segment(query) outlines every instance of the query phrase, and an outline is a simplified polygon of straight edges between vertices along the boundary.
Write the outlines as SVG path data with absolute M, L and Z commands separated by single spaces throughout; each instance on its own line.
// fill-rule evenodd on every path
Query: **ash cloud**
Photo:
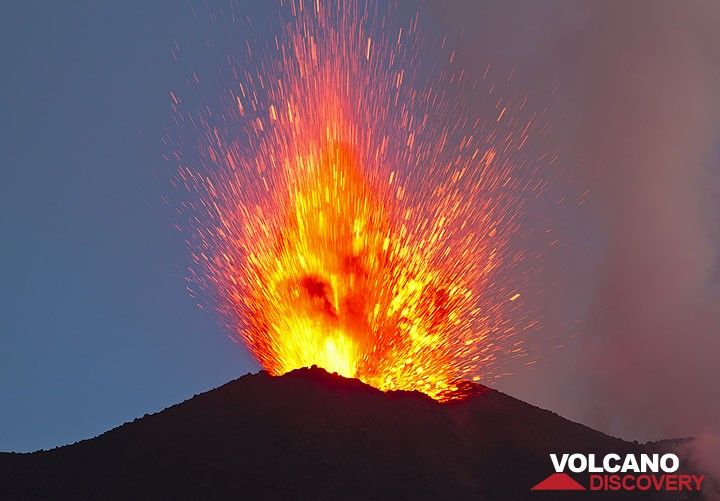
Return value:
M 583 355 L 588 360 L 590 390 L 595 397 L 591 417 L 600 427 L 611 432 L 645 437 L 694 435 L 699 437 L 697 456 L 708 469 L 715 469 L 720 458 L 707 435 L 720 432 L 720 297 L 716 275 L 718 241 L 712 231 L 718 207 L 712 188 L 717 179 L 718 111 L 718 52 L 720 37 L 714 25 L 720 18 L 718 3 L 673 3 L 634 3 L 596 13 L 575 55 L 589 63 L 584 89 L 587 126 L 579 136 L 587 178 L 597 197 L 607 238 L 587 322 L 587 335 Z
M 713 154 L 718 144 L 718 67 L 709 50 L 720 46 L 709 19 L 720 20 L 720 9 L 711 3 L 631 3 L 595 12 L 571 54 L 576 62 L 586 61 L 584 77 L 579 79 L 585 123 L 577 141 L 583 155 L 582 166 L 596 202 L 606 238 L 587 323 L 586 353 L 598 401 L 615 407 L 598 406 L 595 414 L 604 428 L 641 434 L 694 433 L 702 426 L 720 425 L 720 395 L 717 376 L 720 347 L 720 298 L 712 276 L 717 262 L 717 242 L 713 242 L 711 196 Z
M 693 457 L 720 477 L 720 278 L 719 270 L 720 158 L 720 4 L 711 1 L 551 2 L 455 3 L 443 17 L 447 27 L 465 25 L 460 48 L 468 65 L 484 68 L 483 57 L 517 67 L 531 93 L 551 81 L 559 82 L 558 92 L 548 98 L 534 94 L 535 106 L 549 106 L 555 113 L 553 140 L 571 145 L 572 153 L 564 156 L 570 172 L 590 189 L 590 200 L 581 217 L 561 229 L 560 242 L 566 242 L 561 266 L 549 259 L 545 276 L 562 275 L 573 265 L 585 271 L 563 279 L 563 287 L 547 288 L 545 306 L 551 316 L 562 316 L 562 303 L 578 290 L 587 300 L 583 307 L 581 335 L 562 353 L 547 354 L 557 365 L 543 364 L 544 387 L 533 386 L 533 401 L 560 406 L 558 410 L 611 434 L 640 439 L 686 436 L 698 436 Z M 586 245 L 577 241 L 585 236 L 592 241 Z M 504 47 L 492 52 L 491 45 Z

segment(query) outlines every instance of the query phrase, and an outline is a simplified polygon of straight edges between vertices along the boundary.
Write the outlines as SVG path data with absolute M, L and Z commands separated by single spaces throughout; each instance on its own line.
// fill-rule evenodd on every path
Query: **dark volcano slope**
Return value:
M 603 493 L 530 493 L 530 488 L 553 472 L 548 452 L 640 452 L 644 447 L 613 438 L 479 385 L 473 385 L 473 395 L 463 400 L 442 405 L 417 392 L 381 392 L 358 381 L 329 374 L 320 369 L 301 369 L 277 378 L 264 373 L 248 375 L 158 413 L 135 420 L 95 438 L 52 450 L 25 454 L 0 454 L 0 499 L 266 499 L 463 499 L 486 500 L 603 498 Z M 656 494 L 641 499 L 692 499 L 684 496 L 660 497 Z

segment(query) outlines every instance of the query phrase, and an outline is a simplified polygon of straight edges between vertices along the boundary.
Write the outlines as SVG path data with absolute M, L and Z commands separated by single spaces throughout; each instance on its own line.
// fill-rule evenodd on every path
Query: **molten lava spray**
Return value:
M 521 303 L 519 290 L 495 281 L 495 270 L 516 264 L 523 254 L 509 250 L 508 241 L 517 231 L 523 191 L 537 192 L 543 185 L 533 164 L 512 161 L 536 126 L 537 115 L 522 123 L 510 117 L 510 104 L 497 95 L 492 116 L 474 116 L 467 102 L 451 98 L 448 90 L 472 84 L 416 57 L 421 44 L 417 16 L 396 28 L 374 9 L 356 4 L 293 1 L 287 6 L 289 22 L 263 59 L 248 48 L 244 62 L 228 57 L 233 83 L 225 97 L 225 109 L 178 116 L 200 129 L 199 158 L 180 167 L 180 181 L 201 199 L 193 203 L 194 259 L 192 282 L 214 292 L 215 303 L 228 327 L 238 334 L 260 364 L 273 375 L 314 364 L 383 389 L 420 390 L 440 400 L 450 398 L 461 379 L 492 375 L 499 348 L 513 357 L 526 357 L 519 334 L 538 322 L 510 309 Z M 441 52 L 444 64 L 453 57 Z

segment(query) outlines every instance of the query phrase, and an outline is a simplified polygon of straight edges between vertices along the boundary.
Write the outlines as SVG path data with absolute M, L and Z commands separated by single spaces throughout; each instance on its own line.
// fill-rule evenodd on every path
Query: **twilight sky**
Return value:
M 0 450 L 24 451 L 50 447 L 92 436 L 147 412 L 153 412 L 256 368 L 242 349 L 228 340 L 211 316 L 199 310 L 186 292 L 183 275 L 186 253 L 182 236 L 171 228 L 172 215 L 160 198 L 169 191 L 161 139 L 169 124 L 169 89 L 186 74 L 171 62 L 170 52 L 173 36 L 200 36 L 205 27 L 194 19 L 190 5 L 179 2 L 101 2 L 20 2 L 4 8 L 0 23 L 3 69 L 0 79 L 0 166 L 3 175 L 0 184 L 0 269 L 3 284 L 0 295 Z
M 192 2 L 73 2 L 67 5 L 17 3 L 0 15 L 0 111 L 0 271 L 4 285 L 0 292 L 0 450 L 28 451 L 77 441 L 211 388 L 258 367 L 248 356 L 185 291 L 184 271 L 188 258 L 183 236 L 171 227 L 176 221 L 163 197 L 172 197 L 162 138 L 171 126 L 170 93 L 195 71 L 211 76 L 229 48 L 216 39 L 210 48 L 202 41 L 219 30 L 202 12 L 225 12 L 226 1 L 210 1 L 194 15 Z M 479 75 L 490 61 L 498 72 L 515 68 L 519 84 L 532 94 L 535 108 L 549 108 L 553 127 L 547 139 L 560 151 L 564 182 L 551 195 L 575 200 L 589 189 L 583 205 L 540 203 L 533 210 L 547 211 L 560 245 L 544 252 L 540 275 L 546 293 L 532 300 L 542 309 L 545 333 L 565 339 L 563 350 L 550 347 L 534 372 L 509 377 L 497 386 L 517 397 L 626 438 L 684 435 L 720 429 L 717 359 L 720 354 L 718 299 L 718 96 L 717 8 L 710 2 L 632 2 L 622 9 L 599 2 L 538 2 L 422 2 L 420 22 L 434 35 L 446 34 L 458 48 L 458 58 L 470 74 Z M 273 2 L 237 1 L 232 10 L 254 21 L 253 39 L 262 45 L 275 34 L 264 27 L 277 20 Z M 183 49 L 179 63 L 170 56 L 176 39 Z M 400 11 L 414 12 L 416 2 L 402 1 Z

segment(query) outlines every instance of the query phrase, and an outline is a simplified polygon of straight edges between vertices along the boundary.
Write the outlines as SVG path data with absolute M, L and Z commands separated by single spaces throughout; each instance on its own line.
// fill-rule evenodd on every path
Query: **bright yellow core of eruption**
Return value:
M 450 274 L 434 267 L 443 235 L 444 218 L 427 218 L 419 224 L 420 215 L 398 203 L 403 191 L 380 186 L 366 179 L 351 152 L 342 146 L 330 145 L 287 163 L 285 193 L 272 193 L 272 209 L 242 206 L 237 218 L 243 225 L 242 245 L 245 257 L 237 267 L 229 248 L 219 263 L 225 268 L 221 275 L 230 278 L 234 307 L 245 312 L 241 335 L 263 367 L 275 375 L 314 364 L 347 377 L 356 377 L 380 389 L 418 389 L 438 399 L 454 389 L 453 382 L 460 378 L 462 368 L 452 361 L 463 348 L 463 313 L 472 310 L 473 299 L 470 288 L 448 279 Z M 421 237 L 411 230 L 422 227 Z

